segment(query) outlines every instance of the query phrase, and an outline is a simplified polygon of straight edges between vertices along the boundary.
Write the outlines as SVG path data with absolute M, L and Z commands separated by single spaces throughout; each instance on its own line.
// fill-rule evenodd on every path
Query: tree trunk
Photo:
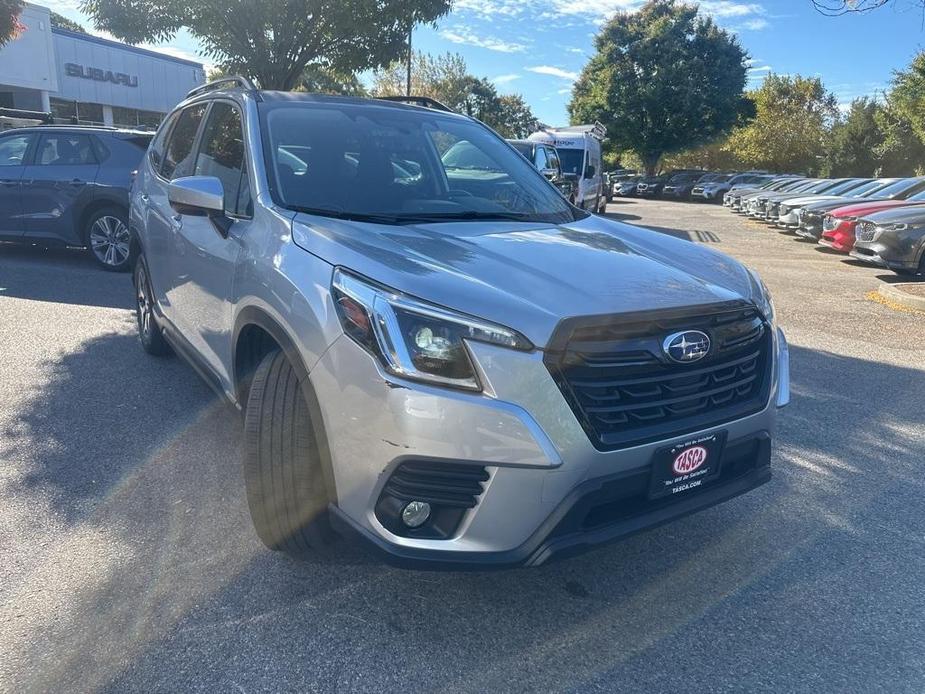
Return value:
M 649 152 L 641 154 L 642 162 L 647 176 L 652 176 L 657 174 L 658 163 L 661 156 L 661 152 Z

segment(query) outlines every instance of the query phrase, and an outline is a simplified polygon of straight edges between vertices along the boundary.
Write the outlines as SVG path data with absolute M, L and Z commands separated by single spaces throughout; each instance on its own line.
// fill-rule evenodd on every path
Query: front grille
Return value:
M 804 226 L 808 228 L 814 228 L 819 226 L 822 219 L 822 217 L 819 213 L 811 212 L 801 212 L 799 217 L 801 226 Z
M 546 355 L 546 364 L 595 447 L 611 450 L 669 438 L 713 426 L 761 411 L 768 401 L 771 377 L 771 331 L 755 308 L 743 303 L 694 313 L 673 311 L 615 317 L 609 320 L 582 319 L 564 322 Z M 701 330 L 710 336 L 712 344 L 709 354 L 698 362 L 680 364 L 673 362 L 663 353 L 662 344 L 667 335 L 684 330 Z
M 472 508 L 476 506 L 484 488 L 483 484 L 490 478 L 485 467 L 464 464 L 421 461 L 403 462 L 391 476 L 383 489 L 383 493 L 405 502 L 413 500 L 425 501 L 433 505 L 460 508 Z
M 866 221 L 857 224 L 855 233 L 857 241 L 864 242 L 870 242 L 874 240 L 876 233 L 877 225 L 873 222 Z

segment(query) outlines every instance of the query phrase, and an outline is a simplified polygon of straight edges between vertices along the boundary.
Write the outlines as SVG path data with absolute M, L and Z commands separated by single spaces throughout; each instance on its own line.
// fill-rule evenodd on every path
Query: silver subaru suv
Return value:
M 256 532 L 268 547 L 296 554 L 331 551 L 345 535 L 360 539 L 396 563 L 421 567 L 478 568 L 535 565 L 652 527 L 730 499 L 768 481 L 776 411 L 789 400 L 788 350 L 766 289 L 756 274 L 723 254 L 684 240 L 595 216 L 573 207 L 518 152 L 485 125 L 423 99 L 421 104 L 260 91 L 241 78 L 232 78 L 198 88 L 164 120 L 139 170 L 131 197 L 138 326 L 142 346 L 149 354 L 180 354 L 244 416 L 246 493 Z

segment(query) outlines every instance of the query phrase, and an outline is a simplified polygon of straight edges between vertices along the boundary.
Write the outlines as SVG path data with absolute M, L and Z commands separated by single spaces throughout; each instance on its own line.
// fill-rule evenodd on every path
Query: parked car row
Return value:
M 723 196 L 723 204 L 735 212 L 766 223 L 782 231 L 820 244 L 864 262 L 889 269 L 899 274 L 925 276 L 925 177 L 899 178 L 855 178 L 823 179 L 792 176 L 778 176 L 758 185 L 733 187 Z
M 720 202 L 726 192 L 737 186 L 758 184 L 774 179 L 773 175 L 762 172 L 705 172 L 701 170 L 678 170 L 663 175 L 651 176 L 639 175 L 634 172 L 620 172 L 616 175 L 608 175 L 610 197 L 662 197 L 668 199 Z

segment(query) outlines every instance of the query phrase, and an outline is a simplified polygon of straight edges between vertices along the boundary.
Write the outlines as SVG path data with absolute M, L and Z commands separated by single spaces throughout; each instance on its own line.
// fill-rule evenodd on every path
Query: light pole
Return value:
M 412 47 L 412 39 L 413 23 L 409 22 L 408 30 L 407 47 L 406 76 L 406 96 L 411 96 L 412 70 L 412 62 L 413 58 Z

